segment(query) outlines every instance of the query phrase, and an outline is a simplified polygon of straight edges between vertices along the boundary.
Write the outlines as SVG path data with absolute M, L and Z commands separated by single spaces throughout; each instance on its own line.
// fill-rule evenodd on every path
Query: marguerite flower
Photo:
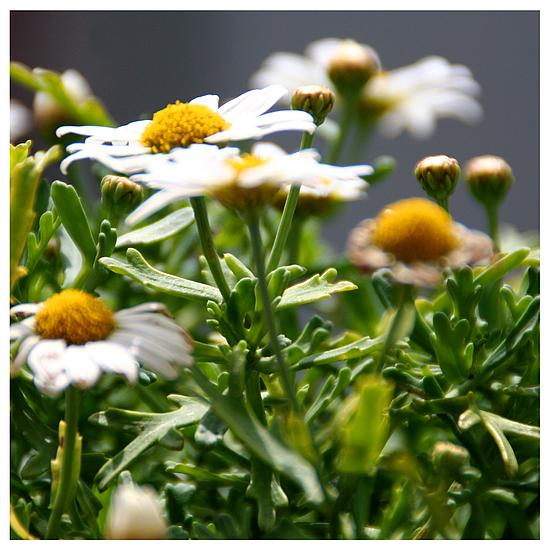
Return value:
M 193 342 L 187 333 L 169 318 L 165 306 L 159 303 L 148 303 L 115 312 L 108 308 L 102 301 L 83 291 L 70 289 L 54 295 L 44 302 L 36 304 L 21 304 L 11 308 L 10 315 L 15 318 L 25 315 L 29 316 L 10 326 L 10 340 L 20 339 L 18 350 L 12 364 L 12 376 L 17 375 L 22 367 L 27 363 L 33 373 L 35 385 L 45 395 L 55 397 L 71 384 L 82 389 L 91 387 L 97 383 L 103 372 L 121 374 L 132 384 L 137 382 L 140 364 L 169 380 L 178 376 L 178 365 L 188 366 L 192 363 L 191 353 Z
M 493 245 L 491 239 L 483 233 L 470 230 L 458 223 L 454 222 L 445 210 L 428 199 L 418 198 L 411 198 L 395 202 L 382 210 L 375 219 L 365 220 L 352 231 L 348 241 L 347 252 L 350 260 L 362 270 L 368 272 L 383 268 L 389 268 L 390 275 L 398 282 L 428 287 L 437 285 L 441 281 L 443 269 L 490 262 L 493 255 Z
M 117 168 L 123 168 L 123 173 L 130 174 L 140 170 L 142 160 L 151 154 L 166 153 L 176 147 L 187 147 L 195 143 L 220 144 L 235 141 L 260 138 L 272 133 L 289 130 L 295 130 L 313 133 L 316 128 L 312 116 L 302 111 L 286 110 L 266 112 L 288 92 L 283 86 L 275 85 L 249 91 L 219 107 L 219 96 L 213 95 L 201 96 L 187 103 L 177 102 L 154 114 L 153 119 L 137 121 L 117 128 L 90 126 L 63 126 L 56 131 L 59 137 L 71 133 L 88 137 L 83 143 L 74 143 L 67 147 L 67 151 L 72 154 L 61 163 L 61 171 L 66 171 L 68 165 L 76 160 L 88 158 L 97 160 L 110 167 L 110 159 L 124 160 L 123 164 L 117 161 Z
M 360 115 L 376 121 L 379 132 L 388 137 L 394 137 L 406 129 L 416 139 L 426 139 L 432 135 L 438 118 L 454 118 L 469 124 L 477 123 L 482 118 L 482 109 L 476 98 L 480 93 L 480 86 L 473 78 L 470 70 L 462 65 L 452 65 L 443 57 L 429 56 L 409 66 L 389 71 L 374 72 L 366 81 L 362 94 Z M 302 86 L 315 85 L 333 87 L 330 69 L 339 50 L 354 41 L 329 38 L 310 43 L 303 56 L 289 53 L 277 52 L 268 57 L 261 68 L 250 78 L 253 86 L 265 86 L 278 83 L 292 89 Z M 379 60 L 376 52 L 364 44 L 355 43 L 357 48 L 370 52 L 374 59 Z
M 339 167 L 319 163 L 320 155 L 311 148 L 289 155 L 280 147 L 271 143 L 255 143 L 250 154 L 241 154 L 237 148 L 228 147 L 221 149 L 206 145 L 194 145 L 187 149 L 173 149 L 170 154 L 153 156 L 146 165 L 144 173 L 134 175 L 131 179 L 160 190 L 144 202 L 125 221 L 131 226 L 176 200 L 202 195 L 212 196 L 229 208 L 242 211 L 269 203 L 278 191 L 290 182 L 300 182 L 306 191 L 322 196 L 326 194 L 328 186 L 347 188 L 342 194 L 355 192 L 366 187 L 366 182 L 359 177 L 373 173 L 372 167 L 367 165 Z

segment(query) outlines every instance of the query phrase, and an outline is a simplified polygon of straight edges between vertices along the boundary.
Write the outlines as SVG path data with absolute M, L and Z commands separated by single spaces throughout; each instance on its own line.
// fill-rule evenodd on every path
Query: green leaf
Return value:
M 506 273 L 515 268 L 520 266 L 523 261 L 527 258 L 531 251 L 529 248 L 520 248 L 513 252 L 497 256 L 497 260 L 487 267 L 473 279 L 473 285 L 480 285 L 484 287 L 502 278 Z
M 166 462 L 166 472 L 185 474 L 195 479 L 200 480 L 214 482 L 222 485 L 238 487 L 244 490 L 248 485 L 248 479 L 241 474 L 233 474 L 227 473 L 217 474 L 191 464 L 178 463 L 171 461 Z
M 222 303 L 222 295 L 216 287 L 211 286 L 185 279 L 156 270 L 146 262 L 141 254 L 133 248 L 129 248 L 126 253 L 128 263 L 126 264 L 113 258 L 102 258 L 99 263 L 115 273 L 128 276 L 134 280 L 147 287 L 168 294 L 182 297 L 191 300 L 205 303 L 210 300 L 218 303 Z
M 494 349 L 481 366 L 482 373 L 487 373 L 505 361 L 523 346 L 525 342 L 531 338 L 533 332 L 537 327 L 539 323 L 540 311 L 540 296 L 537 296 L 530 302 L 522 316 L 513 327 L 502 342 Z
M 194 216 L 192 207 L 186 207 L 173 212 L 162 219 L 152 224 L 135 230 L 120 236 L 116 242 L 116 248 L 140 244 L 148 244 L 158 242 L 170 238 L 194 223 Z
M 209 450 L 222 443 L 224 436 L 228 429 L 228 427 L 216 414 L 211 408 L 202 418 L 197 426 L 194 436 L 194 439 L 197 446 L 204 450 Z
M 97 255 L 97 246 L 94 239 L 81 201 L 74 187 L 57 180 L 52 184 L 51 195 L 57 213 L 67 233 L 78 249 L 82 257 L 82 264 L 80 270 L 73 281 L 65 281 L 65 286 L 70 285 L 77 288 L 83 287 L 91 271 Z
M 90 417 L 89 421 L 98 426 L 111 429 L 128 432 L 136 436 L 134 440 L 113 458 L 104 465 L 97 474 L 95 480 L 100 491 L 104 491 L 120 472 L 126 469 L 148 449 L 157 444 L 163 444 L 172 449 L 183 448 L 183 435 L 175 436 L 178 429 L 197 423 L 209 409 L 209 405 L 202 399 L 177 395 L 169 395 L 169 400 L 179 406 L 178 410 L 166 413 L 150 413 L 130 411 L 110 408 L 103 412 L 96 413 Z
M 261 425 L 254 415 L 249 413 L 241 394 L 229 392 L 225 395 L 220 394 L 216 386 L 212 385 L 196 365 L 193 369 L 194 378 L 208 397 L 215 412 L 229 427 L 237 438 L 256 456 L 276 471 L 289 478 L 302 488 L 308 501 L 318 504 L 322 503 L 324 499 L 323 491 L 314 467 L 300 455 L 281 441 L 273 437 L 265 427 Z
M 342 281 L 332 284 L 337 275 L 337 270 L 333 268 L 329 268 L 320 275 L 318 274 L 303 282 L 295 285 L 286 289 L 282 296 L 281 300 L 276 307 L 276 311 L 280 311 L 286 308 L 305 304 L 329 298 L 334 293 L 357 289 L 356 285 L 348 281 Z
M 453 327 L 450 320 L 444 312 L 437 312 L 433 318 L 433 324 L 434 332 L 430 336 L 441 369 L 446 379 L 451 383 L 458 383 L 468 378 L 473 360 L 474 344 L 466 341 L 470 328 L 469 320 L 461 319 Z
M 358 406 L 355 413 L 343 429 L 341 462 L 339 467 L 339 471 L 357 474 L 369 474 L 376 462 L 389 436 L 389 425 L 388 412 L 393 393 L 393 386 L 380 377 L 371 375 L 364 380 L 361 386 Z

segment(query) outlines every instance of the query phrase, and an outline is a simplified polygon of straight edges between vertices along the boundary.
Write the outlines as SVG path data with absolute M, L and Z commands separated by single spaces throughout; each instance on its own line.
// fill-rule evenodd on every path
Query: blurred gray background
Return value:
M 469 126 L 454 120 L 440 120 L 434 137 L 425 141 L 415 141 L 406 133 L 392 140 L 376 136 L 365 155 L 364 163 L 386 154 L 394 156 L 399 164 L 389 179 L 371 189 L 367 200 L 346 205 L 341 214 L 327 225 L 326 234 L 337 249 L 343 249 L 349 231 L 362 219 L 374 216 L 388 202 L 411 196 L 424 196 L 413 174 L 414 164 L 424 156 L 442 154 L 456 158 L 462 166 L 471 158 L 483 154 L 502 156 L 512 167 L 516 180 L 501 210 L 502 221 L 514 224 L 520 232 L 539 228 L 539 126 L 540 15 L 538 11 L 221 11 L 11 11 L 11 58 L 33 68 L 38 66 L 61 72 L 69 68 L 76 68 L 87 78 L 95 94 L 102 100 L 117 123 L 124 124 L 161 109 L 176 100 L 185 101 L 207 93 L 217 94 L 223 100 L 247 91 L 250 76 L 270 53 L 277 51 L 301 53 L 309 42 L 326 37 L 351 38 L 371 46 L 379 53 L 384 69 L 389 70 L 410 64 L 427 55 L 441 55 L 452 63 L 467 65 L 483 89 L 481 101 L 485 114 L 481 125 Z M 451 212 L 457 220 L 473 228 L 487 230 L 483 208 L 471 198 L 463 180 L 451 200 Z M 32 95 L 13 84 L 10 94 L 31 105 Z M 300 137 L 293 135 L 291 147 L 298 147 Z

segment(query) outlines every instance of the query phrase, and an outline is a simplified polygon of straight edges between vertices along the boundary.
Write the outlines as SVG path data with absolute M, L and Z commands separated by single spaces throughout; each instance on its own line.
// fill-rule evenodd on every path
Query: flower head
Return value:
M 348 243 L 348 254 L 352 262 L 366 272 L 388 267 L 395 280 L 402 283 L 424 286 L 434 286 L 440 282 L 444 268 L 488 262 L 493 257 L 492 242 L 484 233 L 469 230 L 465 227 L 453 221 L 444 209 L 427 199 L 411 198 L 395 202 L 381 211 L 376 218 L 363 221 L 350 235 Z
M 153 157 L 146 165 L 144 173 L 131 176 L 134 180 L 160 190 L 141 205 L 126 220 L 127 224 L 132 225 L 175 200 L 201 195 L 213 196 L 229 208 L 241 211 L 258 207 L 271 201 L 277 192 L 289 183 L 300 182 L 304 187 L 321 196 L 326 193 L 327 181 L 333 181 L 335 186 L 344 181 L 349 190 L 352 186 L 364 188 L 367 184 L 358 176 L 372 174 L 371 166 L 336 167 L 319 163 L 319 154 L 310 148 L 290 155 L 277 145 L 270 143 L 256 143 L 249 154 L 241 154 L 238 149 L 228 147 L 221 149 L 206 145 L 195 145 L 188 149 L 174 149 L 170 154 Z
M 426 139 L 433 136 L 438 118 L 454 118 L 469 124 L 477 123 L 482 117 L 482 108 L 475 98 L 480 92 L 480 85 L 473 79 L 469 69 L 461 65 L 451 65 L 446 59 L 436 56 L 428 56 L 409 66 L 382 73 L 370 79 L 363 91 L 360 107 L 363 116 L 377 119 L 379 131 L 387 137 L 395 137 L 406 129 L 415 139 Z
M 415 176 L 428 196 L 436 200 L 443 200 L 454 193 L 460 177 L 460 167 L 457 160 L 443 155 L 425 157 L 415 165 Z
M 131 383 L 135 383 L 139 373 L 139 363 L 169 380 L 178 376 L 178 365 L 189 365 L 192 360 L 190 355 L 193 345 L 190 336 L 173 321 L 169 317 L 164 305 L 157 303 L 149 303 L 116 312 L 112 311 L 99 299 L 83 291 L 70 289 L 54 295 L 44 302 L 37 304 L 22 304 L 11 308 L 10 315 L 16 319 L 23 315 L 29 316 L 11 325 L 10 330 L 10 340 L 21 339 L 18 350 L 12 365 L 12 374 L 16 375 L 26 362 L 34 374 L 34 383 L 42 393 L 55 397 L 71 384 L 82 389 L 94 386 L 103 372 L 121 374 Z
M 355 52 L 359 48 L 370 55 L 376 63 L 376 69 L 366 78 L 359 107 L 359 115 L 377 122 L 379 131 L 387 137 L 394 137 L 406 129 L 414 138 L 425 139 L 433 135 L 438 118 L 455 118 L 467 123 L 479 122 L 483 110 L 475 98 L 480 92 L 480 87 L 467 67 L 460 65 L 452 65 L 446 59 L 435 56 L 426 57 L 409 66 L 389 71 L 380 70 L 381 64 L 375 51 L 367 45 L 355 43 Z M 252 85 L 259 86 L 281 84 L 290 89 L 308 85 L 332 86 L 331 67 L 334 73 L 334 62 L 338 52 L 349 51 L 350 40 L 327 38 L 309 44 L 303 56 L 297 54 L 278 52 L 269 56 L 258 71 L 251 78 Z
M 282 86 L 276 85 L 249 91 L 219 107 L 219 96 L 209 95 L 199 97 L 187 103 L 177 102 L 156 113 L 151 120 L 138 121 L 116 128 L 93 126 L 65 126 L 57 130 L 58 137 L 71 133 L 88 137 L 83 143 L 75 143 L 68 146 L 67 151 L 72 154 L 61 163 L 61 170 L 66 171 L 68 165 L 76 160 L 88 158 L 96 160 L 115 170 L 128 174 L 140 171 L 144 160 L 153 154 L 167 153 L 174 148 L 188 147 L 198 143 L 220 144 L 235 141 L 260 138 L 271 133 L 289 130 L 295 130 L 313 133 L 316 127 L 311 116 L 303 111 L 284 110 L 266 113 L 288 91 Z
M 499 157 L 491 155 L 482 155 L 469 160 L 466 165 L 465 170 L 465 176 L 467 184 L 471 192 L 476 199 L 483 204 L 492 203 L 498 204 L 503 201 L 514 182 L 514 178 L 512 170 L 508 163 L 503 159 Z

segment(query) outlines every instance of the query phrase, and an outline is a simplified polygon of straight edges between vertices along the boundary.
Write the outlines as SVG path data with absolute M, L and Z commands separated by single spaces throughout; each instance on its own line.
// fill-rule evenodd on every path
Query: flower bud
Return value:
M 335 97 L 333 91 L 324 86 L 319 86 L 313 85 L 300 87 L 294 90 L 291 97 L 291 108 L 297 110 L 302 110 L 312 115 L 317 126 L 321 125 L 332 109 L 334 104 Z
M 378 57 L 373 50 L 352 40 L 343 40 L 339 45 L 335 47 L 330 56 L 328 62 L 328 76 L 335 85 L 339 92 L 344 95 L 348 93 L 357 93 L 370 78 L 375 74 L 379 72 L 380 66 Z
M 133 211 L 143 200 L 143 188 L 138 184 L 125 177 L 112 175 L 107 175 L 102 179 L 101 186 L 102 202 L 106 209 L 110 212 L 118 219 Z
M 415 175 L 420 184 L 428 196 L 439 202 L 445 200 L 454 193 L 460 176 L 460 168 L 457 161 L 444 155 L 426 157 L 417 163 L 415 169 Z
M 465 168 L 465 176 L 467 184 L 472 194 L 477 200 L 485 205 L 498 204 L 503 201 L 514 181 L 514 177 L 511 168 L 506 161 L 499 157 L 490 155 L 484 155 L 469 160 Z
M 106 521 L 106 536 L 112 540 L 164 540 L 167 527 L 156 492 L 150 487 L 140 487 L 132 483 L 123 483 L 116 488 L 113 493 L 110 507 Z
M 40 91 L 35 94 L 33 101 L 33 109 L 35 124 L 46 138 L 51 139 L 55 139 L 55 130 L 60 126 L 73 124 L 77 122 L 52 96 L 45 92 Z M 68 69 L 60 75 L 61 80 L 64 90 L 71 100 L 78 104 L 82 104 L 93 96 L 92 90 L 86 79 L 77 71 L 73 69 Z
M 470 456 L 468 450 L 463 447 L 447 442 L 440 441 L 435 444 L 432 450 L 430 458 L 436 473 L 449 478 L 454 478 L 464 469 L 469 467 L 470 461 Z

